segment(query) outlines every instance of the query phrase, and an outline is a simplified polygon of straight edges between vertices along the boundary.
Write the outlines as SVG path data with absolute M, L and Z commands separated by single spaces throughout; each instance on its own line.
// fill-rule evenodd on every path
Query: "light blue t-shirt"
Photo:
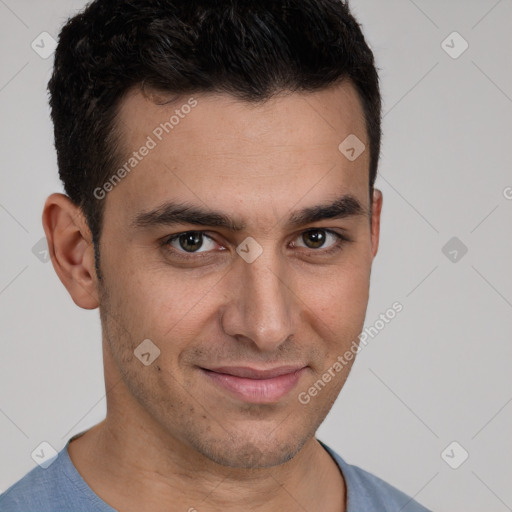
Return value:
M 97 496 L 80 475 L 70 459 L 67 449 L 72 437 L 60 452 L 54 462 L 48 468 L 36 467 L 0 496 L 0 512 L 115 512 L 117 511 Z M 340 468 L 345 479 L 347 495 L 347 512 L 431 512 L 394 487 L 359 467 L 349 464 L 330 448 L 320 441 L 321 444 L 333 458 Z

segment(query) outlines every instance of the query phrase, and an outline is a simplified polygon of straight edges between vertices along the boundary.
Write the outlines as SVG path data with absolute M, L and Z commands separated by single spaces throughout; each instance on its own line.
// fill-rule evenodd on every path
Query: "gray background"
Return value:
M 317 436 L 350 461 L 378 475 L 438 512 L 455 510 L 497 512 L 512 510 L 512 391 L 510 366 L 512 361 L 512 235 L 512 169 L 512 1 L 352 0 L 352 6 L 375 53 L 380 72 L 384 104 L 384 139 L 378 186 L 384 194 L 381 246 L 373 267 L 371 296 L 366 323 L 368 327 L 397 300 L 405 307 L 360 353 L 348 382 Z M 30 453 L 44 440 L 60 451 L 70 436 L 91 426 L 105 417 L 99 313 L 75 307 L 44 254 L 32 249 L 44 235 L 40 218 L 46 195 L 60 190 L 45 88 L 51 72 L 52 58 L 42 59 L 30 46 L 44 30 L 56 38 L 64 20 L 86 3 L 81 1 L 0 0 L 0 34 L 2 65 L 0 69 L 1 155 L 0 225 L 2 244 L 0 274 L 0 333 L 3 353 L 0 359 L 0 491 L 7 488 L 35 465 Z M 455 440 L 470 454 L 468 460 L 453 470 L 440 455 Z M 456 246 L 458 261 L 454 262 L 441 249 L 454 236 L 469 249 L 465 256 Z M 446 38 L 456 30 L 470 46 L 459 58 L 452 58 L 464 48 L 458 36 Z M 451 464 L 460 463 L 460 448 L 448 453 Z

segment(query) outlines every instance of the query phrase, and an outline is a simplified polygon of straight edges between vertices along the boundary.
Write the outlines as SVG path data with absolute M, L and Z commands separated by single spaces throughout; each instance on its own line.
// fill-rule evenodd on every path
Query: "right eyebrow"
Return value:
M 222 227 L 236 232 L 245 229 L 245 224 L 236 222 L 222 212 L 211 210 L 207 210 L 199 206 L 186 203 L 178 203 L 170 201 L 164 203 L 153 210 L 139 213 L 132 222 L 133 228 L 144 228 L 162 225 L 167 226 L 172 226 L 178 224 L 194 224 L 215 227 Z

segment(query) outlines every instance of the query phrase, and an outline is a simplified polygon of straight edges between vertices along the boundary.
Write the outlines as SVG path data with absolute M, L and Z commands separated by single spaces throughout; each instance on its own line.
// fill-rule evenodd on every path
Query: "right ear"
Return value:
M 65 194 L 55 193 L 47 197 L 42 216 L 42 221 L 48 244 L 49 252 L 54 269 L 75 303 L 80 307 L 86 309 L 96 309 L 99 304 L 98 281 L 96 273 L 92 235 L 81 208 L 77 207 Z

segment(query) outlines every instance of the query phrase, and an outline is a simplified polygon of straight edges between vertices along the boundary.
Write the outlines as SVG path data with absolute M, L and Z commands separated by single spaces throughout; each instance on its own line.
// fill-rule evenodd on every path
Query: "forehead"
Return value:
M 177 139 L 185 137 L 194 141 L 194 135 L 203 140 L 215 139 L 220 144 L 223 139 L 228 147 L 230 141 L 225 139 L 231 135 L 235 135 L 240 143 L 243 139 L 250 143 L 278 146 L 281 141 L 290 142 L 291 135 L 299 145 L 307 138 L 308 145 L 333 143 L 326 139 L 326 132 L 332 132 L 335 141 L 344 136 L 357 131 L 360 136 L 365 137 L 365 124 L 361 101 L 354 86 L 348 80 L 333 87 L 313 92 L 295 92 L 283 91 L 262 102 L 245 102 L 228 94 L 214 93 L 200 93 L 185 95 L 174 95 L 155 92 L 143 93 L 137 88 L 132 88 L 122 100 L 118 115 L 118 124 L 123 142 L 130 147 L 136 146 L 142 136 L 153 133 L 160 123 L 172 120 L 172 138 Z M 188 109 L 192 97 L 198 105 Z
M 120 143 L 119 164 L 133 163 L 126 177 L 109 195 L 109 202 L 117 202 L 119 207 L 133 211 L 147 210 L 175 198 L 229 212 L 232 208 L 245 209 L 248 216 L 252 210 L 274 210 L 279 202 L 290 208 L 300 200 L 303 208 L 347 193 L 357 197 L 367 206 L 369 151 L 365 150 L 355 161 L 351 161 L 339 151 L 339 144 L 353 134 L 368 147 L 362 104 L 355 89 L 348 81 L 334 87 L 313 93 L 281 93 L 264 102 L 256 103 L 245 102 L 226 94 L 203 93 L 178 96 L 163 104 L 164 96 L 149 97 L 135 89 L 130 91 L 122 102 L 118 117 L 118 130 Z

